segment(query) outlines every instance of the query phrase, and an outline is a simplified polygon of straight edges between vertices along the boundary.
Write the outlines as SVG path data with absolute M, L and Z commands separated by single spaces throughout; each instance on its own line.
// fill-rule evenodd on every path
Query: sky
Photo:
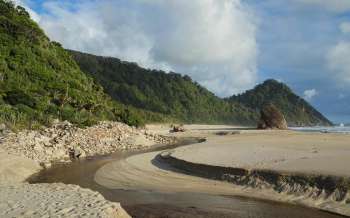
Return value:
M 286 83 L 299 95 L 303 97 L 334 122 L 350 123 L 350 60 L 350 0 L 179 0 L 16 0 L 17 3 L 26 7 L 32 16 L 52 39 L 61 43 L 67 48 L 100 55 L 116 57 L 123 60 L 135 62 L 144 67 L 160 69 L 189 75 L 194 79 L 220 97 L 225 97 L 244 92 L 267 79 L 272 78 Z

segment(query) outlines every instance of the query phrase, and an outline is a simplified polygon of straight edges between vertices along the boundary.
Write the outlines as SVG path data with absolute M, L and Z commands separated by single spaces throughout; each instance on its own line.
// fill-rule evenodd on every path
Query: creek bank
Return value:
M 118 151 L 147 149 L 156 144 L 171 144 L 177 140 L 173 137 L 166 137 L 151 133 L 144 129 L 137 129 L 118 122 L 102 122 L 97 125 L 83 129 L 76 127 L 68 122 L 57 122 L 51 127 L 39 130 L 26 130 L 16 133 L 12 132 L 1 126 L 0 143 L 0 214 L 1 217 L 80 217 L 80 216 L 113 218 L 117 217 L 126 218 L 130 217 L 119 204 L 105 200 L 103 196 L 97 192 L 81 188 L 75 185 L 53 184 L 29 184 L 25 183 L 27 178 L 37 173 L 44 168 L 51 167 L 52 163 L 61 162 L 70 162 L 68 148 L 73 148 L 80 151 L 83 157 L 102 155 L 114 153 Z
M 216 166 L 190 162 L 173 156 L 171 151 L 165 151 L 157 156 L 156 160 L 167 164 L 184 173 L 204 178 L 228 182 L 241 187 L 249 189 L 253 189 L 260 193 L 266 190 L 273 194 L 268 197 L 273 200 L 277 200 L 292 203 L 300 204 L 343 215 L 350 216 L 350 178 L 337 176 L 317 175 L 297 173 L 286 173 L 270 170 L 266 170 L 250 169 Z
M 13 155 L 22 156 L 26 157 L 35 161 L 46 167 L 51 166 L 51 162 L 69 162 L 68 148 L 73 148 L 81 152 L 81 157 L 85 157 L 108 154 L 125 150 L 138 150 L 148 148 L 157 144 L 170 144 L 175 142 L 175 138 L 171 137 L 167 137 L 151 133 L 144 129 L 138 129 L 122 123 L 114 122 L 102 122 L 97 125 L 83 129 L 76 127 L 68 122 L 58 122 L 51 127 L 40 130 L 25 130 L 18 133 L 9 133 L 4 137 L 0 146 L 4 150 Z

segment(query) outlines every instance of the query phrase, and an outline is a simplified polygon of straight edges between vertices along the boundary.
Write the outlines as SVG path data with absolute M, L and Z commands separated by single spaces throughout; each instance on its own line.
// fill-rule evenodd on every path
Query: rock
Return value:
M 36 151 L 39 152 L 45 151 L 44 150 L 43 146 L 39 144 L 34 144 L 36 145 L 32 148 Z
M 2 147 L 11 154 L 22 155 L 38 162 L 53 162 L 69 160 L 67 150 L 70 147 L 77 147 L 81 152 L 81 157 L 103 154 L 113 153 L 119 150 L 125 150 L 130 149 L 134 150 L 148 147 L 151 145 L 173 143 L 175 139 L 152 134 L 144 130 L 132 128 L 124 124 L 116 122 L 102 122 L 97 125 L 82 129 L 78 128 L 67 122 L 56 123 L 49 128 L 38 131 L 25 130 L 21 132 L 8 135 L 2 139 Z
M 284 130 L 288 129 L 288 126 L 286 121 L 283 115 L 272 103 L 265 105 L 261 110 L 261 115 L 257 128 L 260 129 L 277 129 Z
M 51 167 L 52 165 L 52 163 L 50 162 L 44 162 L 46 163 L 43 162 L 39 164 L 45 169 L 47 169 Z
M 1 125 L 0 123 L 0 131 L 3 131 L 7 129 L 6 125 L 2 123 Z
M 172 130 L 169 132 L 185 132 L 185 130 L 183 126 L 184 125 L 178 125 L 180 126 L 175 125 L 173 127 L 172 125 Z

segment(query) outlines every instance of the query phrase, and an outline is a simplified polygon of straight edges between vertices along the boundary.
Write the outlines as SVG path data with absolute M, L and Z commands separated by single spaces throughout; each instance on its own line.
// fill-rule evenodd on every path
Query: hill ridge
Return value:
M 146 69 L 141 67 L 134 63 L 123 61 L 117 58 L 98 56 L 70 50 L 73 57 L 83 71 L 92 77 L 105 88 L 106 92 L 115 99 L 127 105 L 169 115 L 184 122 L 193 123 L 218 123 L 256 125 L 259 117 L 259 111 L 263 104 L 254 104 L 253 100 L 248 96 L 243 94 L 222 99 L 194 81 L 189 76 L 177 74 L 173 72 L 169 73 L 159 70 Z M 325 125 L 331 125 L 331 122 L 304 100 L 298 96 L 286 85 L 275 80 L 271 79 L 259 85 L 255 89 L 249 90 L 245 93 L 253 93 L 258 96 L 255 90 L 268 86 L 275 89 L 276 93 L 281 92 L 292 96 L 291 102 L 276 101 L 271 97 L 272 103 L 281 104 L 276 106 L 286 115 L 289 124 L 295 126 L 316 125 L 320 124 Z M 290 112 L 287 107 L 282 107 L 284 103 L 292 105 L 298 101 L 299 101 L 298 107 L 306 108 L 306 112 L 299 108 L 295 114 Z M 269 92 L 260 92 L 266 95 L 261 97 L 266 102 L 273 93 Z M 242 99 L 249 98 L 249 102 Z
M 284 115 L 289 125 L 296 126 L 300 126 L 327 125 L 325 126 L 333 125 L 331 121 L 330 121 L 318 111 L 309 103 L 301 97 L 295 94 L 290 87 L 283 83 L 273 79 L 269 79 L 251 89 L 239 95 L 235 95 L 226 99 L 231 102 L 236 102 L 244 105 L 244 106 L 256 111 L 260 110 L 264 104 L 273 103 Z

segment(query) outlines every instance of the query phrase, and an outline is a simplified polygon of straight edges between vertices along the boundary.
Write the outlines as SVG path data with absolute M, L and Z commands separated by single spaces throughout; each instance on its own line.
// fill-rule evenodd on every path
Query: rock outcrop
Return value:
M 283 114 L 272 104 L 270 103 L 271 104 L 264 105 L 262 109 L 261 110 L 261 115 L 257 128 L 260 129 L 277 129 L 284 130 L 288 129 L 288 126 Z
M 102 122 L 95 126 L 89 127 L 84 129 L 78 128 L 68 122 L 58 122 L 51 127 L 40 130 L 27 130 L 17 133 L 11 133 L 4 137 L 0 147 L 1 148 L 11 154 L 19 156 L 24 156 L 30 159 L 34 160 L 47 166 L 52 162 L 65 162 L 70 161 L 68 153 L 68 148 L 73 148 L 81 152 L 81 157 L 108 154 L 118 151 L 127 150 L 135 150 L 144 149 L 156 144 L 168 144 L 174 142 L 175 138 L 166 137 L 150 133 L 144 129 L 138 129 L 122 123 L 114 122 Z

